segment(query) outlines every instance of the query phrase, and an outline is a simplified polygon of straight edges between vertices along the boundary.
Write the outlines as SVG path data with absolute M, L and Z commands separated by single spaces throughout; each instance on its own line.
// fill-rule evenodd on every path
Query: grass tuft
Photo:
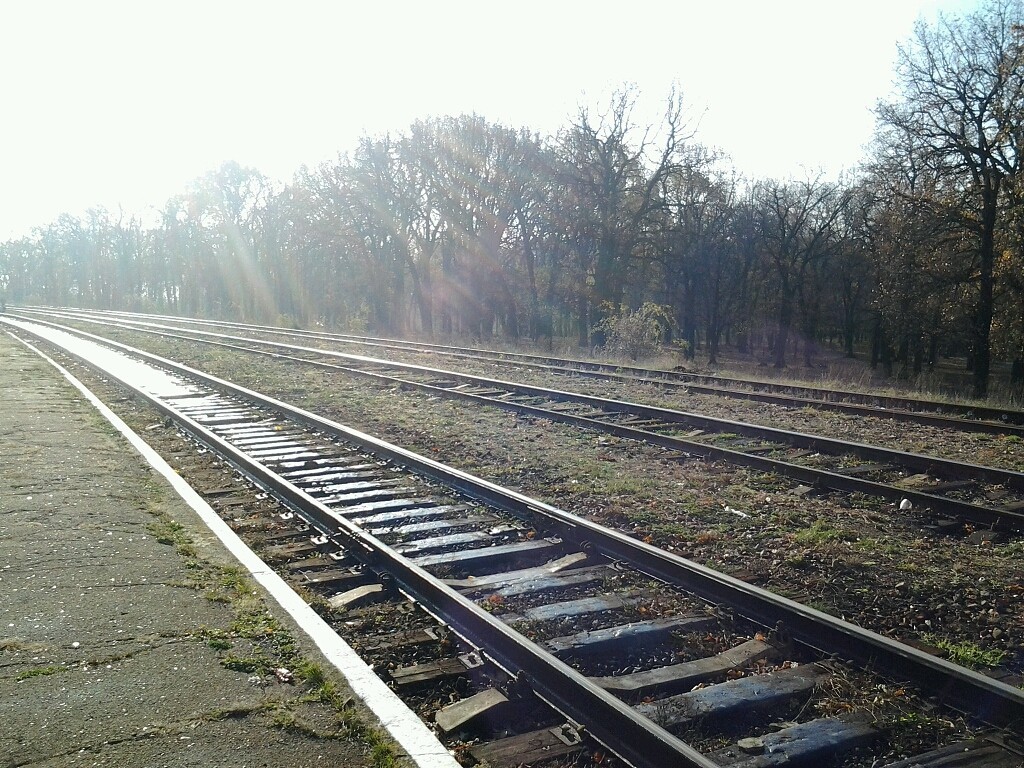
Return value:
M 998 666 L 1006 656 L 1006 652 L 996 649 L 987 650 L 970 641 L 957 642 L 931 635 L 924 635 L 925 641 L 945 651 L 949 660 L 959 665 L 972 669 L 988 668 Z
M 836 528 L 826 521 L 819 519 L 813 522 L 811 526 L 800 530 L 793 534 L 794 541 L 805 546 L 812 547 L 845 540 L 851 538 L 848 533 Z
M 18 682 L 35 677 L 41 677 L 56 674 L 65 670 L 66 668 L 62 666 L 46 666 L 48 667 L 36 668 L 22 672 L 16 675 L 15 680 Z

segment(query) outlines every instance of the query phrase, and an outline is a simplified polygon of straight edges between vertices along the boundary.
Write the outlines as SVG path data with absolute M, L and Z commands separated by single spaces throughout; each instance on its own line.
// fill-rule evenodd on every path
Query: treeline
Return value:
M 1024 37 L 1021 0 L 995 0 L 973 15 L 920 26 L 899 56 L 900 99 L 879 105 L 877 139 L 859 174 L 844 181 L 744 179 L 722 155 L 693 141 L 679 94 L 670 96 L 662 125 L 647 127 L 634 123 L 634 91 L 622 91 L 600 113 L 584 109 L 553 138 L 468 115 L 418 122 L 401 134 L 363 138 L 352 152 L 313 169 L 304 168 L 283 189 L 253 170 L 229 162 L 166 203 L 156 225 L 97 209 L 80 218 L 66 215 L 26 237 L 0 245 L 0 283 L 9 301 L 142 310 L 366 330 L 371 332 L 574 339 L 586 347 L 602 344 L 610 320 L 651 304 L 664 307 L 664 333 L 691 355 L 701 349 L 713 362 L 724 343 L 781 367 L 795 359 L 810 365 L 820 344 L 839 346 L 850 356 L 861 349 L 888 372 L 911 376 L 945 355 L 966 355 L 978 397 L 987 393 L 992 358 L 1016 362 L 1016 376 L 1024 379 L 1024 191 L 1020 170 L 1024 117 Z M 796 112 L 792 130 L 813 130 L 813 114 Z

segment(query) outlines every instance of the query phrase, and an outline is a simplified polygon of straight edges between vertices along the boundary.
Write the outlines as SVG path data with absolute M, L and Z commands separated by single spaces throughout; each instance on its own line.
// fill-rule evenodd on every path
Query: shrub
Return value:
M 606 335 L 605 349 L 609 354 L 626 356 L 633 360 L 657 354 L 661 348 L 661 341 L 667 329 L 671 327 L 672 321 L 665 307 L 647 301 L 639 309 L 632 311 L 625 309 L 618 314 L 610 316 L 599 322 L 594 329 Z

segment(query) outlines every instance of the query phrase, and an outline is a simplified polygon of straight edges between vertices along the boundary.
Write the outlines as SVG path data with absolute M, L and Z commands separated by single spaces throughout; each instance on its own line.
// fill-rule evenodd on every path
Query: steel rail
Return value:
M 746 397 L 754 393 L 769 399 L 774 396 L 764 393 L 748 392 L 717 386 L 716 382 L 726 382 L 771 390 L 797 392 L 820 397 L 779 397 L 781 401 L 802 402 L 824 408 L 830 405 L 841 406 L 836 409 L 884 417 L 887 410 L 896 409 L 897 414 L 926 417 L 924 410 L 956 412 L 971 420 L 937 417 L 943 422 L 961 422 L 966 425 L 981 424 L 981 432 L 1024 425 L 1024 410 L 981 405 L 970 405 L 810 386 L 660 369 L 523 353 L 492 351 L 383 338 L 309 332 L 333 340 L 374 346 L 399 347 L 413 351 L 426 351 L 470 358 L 517 362 L 532 361 L 539 367 L 561 369 L 576 375 L 587 372 L 603 372 L 612 374 L 614 380 L 637 379 L 650 383 L 677 383 L 681 387 L 729 397 Z M 875 402 L 888 404 L 881 408 L 866 407 L 866 412 L 857 407 L 857 403 Z M 224 323 L 244 327 L 253 327 L 272 331 L 286 332 L 269 326 L 247 326 L 243 324 Z M 614 375 L 619 372 L 631 372 L 633 376 Z M 693 381 L 712 382 L 704 385 L 694 385 Z M 988 422 L 977 420 L 987 418 Z
M 420 353 L 446 355 L 459 359 L 510 364 L 556 374 L 616 382 L 637 382 L 655 385 L 667 389 L 772 404 L 811 408 L 987 434 L 1024 435 L 1024 411 L 976 405 L 966 405 L 753 380 L 629 366 L 521 353 L 482 350 L 392 339 L 353 336 L 314 331 L 298 331 L 260 325 L 111 311 L 93 313 L 102 316 L 123 314 L 135 318 L 164 318 L 182 323 L 263 331 L 285 336 L 311 338 Z M 722 386 L 722 382 L 753 387 L 745 390 Z M 939 411 L 952 411 L 960 416 L 944 415 Z M 801 392 L 804 396 L 772 392 Z M 869 401 L 888 405 L 868 405 Z
M 771 458 L 627 426 L 611 424 L 596 419 L 388 376 L 380 373 L 236 345 L 214 339 L 228 339 L 346 359 L 362 363 L 428 374 L 560 401 L 580 403 L 599 410 L 645 416 L 705 429 L 771 440 L 800 448 L 834 454 L 850 453 L 864 459 L 882 461 L 921 472 L 941 473 L 950 478 L 979 480 L 1024 490 L 1024 473 L 971 464 L 863 444 L 710 417 L 651 406 L 584 395 L 363 356 L 197 330 L 184 330 L 150 323 L 132 323 L 143 326 L 142 332 L 174 338 L 190 340 L 342 371 L 347 374 L 407 385 L 448 397 L 472 401 L 659 446 L 777 474 L 817 487 L 847 492 L 859 492 L 898 502 L 904 499 L 933 511 L 959 516 L 981 525 L 1024 532 L 1024 513 L 982 506 L 961 500 Z M 212 338 L 192 339 L 182 332 Z M 117 325 L 106 321 L 91 320 L 98 325 Z
M 377 337 L 367 337 L 316 331 L 298 331 L 263 325 L 114 311 L 66 310 L 106 316 L 112 315 L 139 318 L 156 318 L 191 324 L 259 330 L 290 336 L 330 340 L 346 343 L 448 355 L 459 358 L 518 363 L 527 367 L 615 381 L 640 381 L 701 393 L 768 403 L 803 405 L 821 409 L 909 421 L 943 427 L 997 434 L 1024 434 L 1024 411 L 981 405 L 969 405 L 800 385 L 640 367 L 514 352 L 504 352 Z M 806 396 L 770 394 L 766 391 L 741 390 L 720 386 L 722 382 L 780 391 L 799 392 Z M 932 414 L 927 411 L 958 413 L 962 418 Z M 880 407 L 863 404 L 869 402 L 886 404 Z M 693 381 L 712 382 L 697 385 Z
M 629 562 L 641 570 L 711 602 L 731 606 L 737 614 L 766 628 L 782 626 L 793 641 L 824 654 L 836 655 L 900 680 L 911 680 L 946 705 L 999 728 L 1024 723 L 1024 690 L 1002 683 L 791 600 L 759 588 L 547 504 L 473 476 L 290 405 L 153 354 L 76 329 L 46 324 L 134 355 L 237 396 L 249 398 L 281 412 L 309 426 L 389 458 L 417 472 L 512 513 L 544 518 L 558 535 L 608 557 Z M 568 707 L 578 704 L 571 693 L 548 692 Z M 492 627 L 496 638 L 504 637 L 503 628 Z M 529 675 L 537 673 L 522 665 Z M 605 739 L 592 731 L 603 744 Z

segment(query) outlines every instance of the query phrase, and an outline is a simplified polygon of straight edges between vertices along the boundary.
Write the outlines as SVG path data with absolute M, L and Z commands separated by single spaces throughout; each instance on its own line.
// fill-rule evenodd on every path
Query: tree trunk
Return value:
M 994 304 L 994 272 L 995 250 L 994 237 L 997 213 L 998 193 L 998 181 L 991 181 L 986 187 L 983 194 L 982 229 L 981 233 L 979 295 L 974 318 L 973 339 L 974 376 L 974 397 L 981 399 L 987 398 L 991 362 L 990 345 L 990 338 Z
M 774 368 L 781 369 L 786 366 L 786 353 L 793 316 L 793 303 L 792 296 L 784 285 L 780 294 L 779 325 L 774 348 Z
M 589 348 L 590 337 L 589 334 L 589 319 L 590 305 L 585 291 L 581 289 L 578 299 L 578 342 L 580 347 L 585 349 Z

